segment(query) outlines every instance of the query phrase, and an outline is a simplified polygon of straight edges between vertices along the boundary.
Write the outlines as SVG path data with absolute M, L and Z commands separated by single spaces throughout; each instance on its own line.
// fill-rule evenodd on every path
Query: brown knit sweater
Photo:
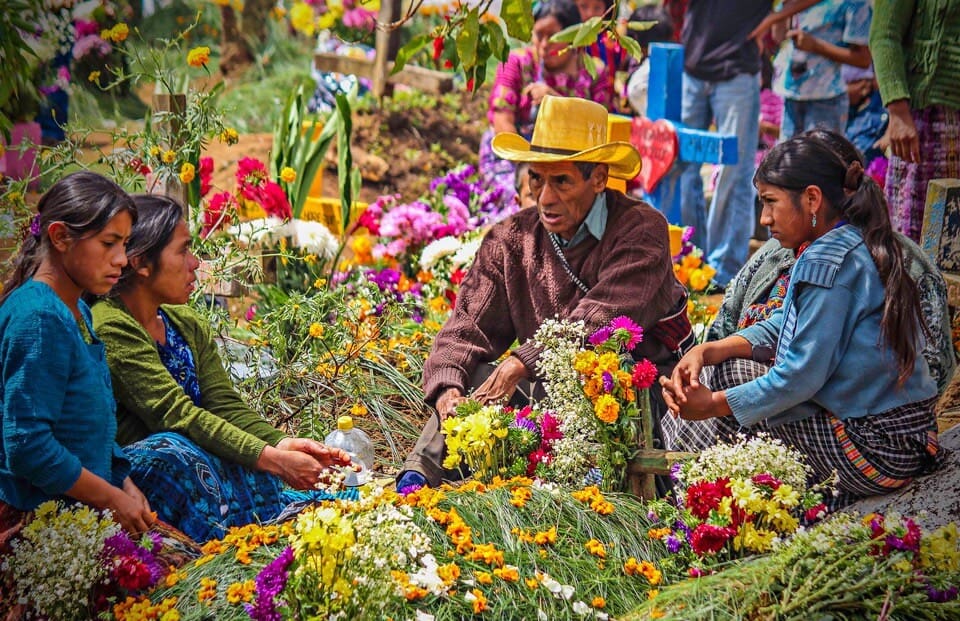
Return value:
M 591 237 L 564 252 L 574 272 L 591 289 L 585 296 L 566 273 L 539 218 L 537 208 L 525 209 L 491 228 L 483 240 L 473 264 L 463 282 L 454 311 L 439 332 L 423 370 L 425 398 L 432 405 L 443 390 L 454 386 L 466 394 L 469 380 L 479 363 L 496 361 L 516 340 L 521 345 L 513 352 L 534 377 L 540 352 L 531 339 L 543 320 L 554 318 L 583 320 L 591 332 L 617 316 L 628 315 L 647 331 L 681 300 L 685 292 L 673 273 L 666 219 L 648 204 L 633 200 L 618 192 L 607 190 L 608 219 L 602 240 Z M 634 353 L 653 361 L 666 374 L 676 362 L 671 352 L 652 336 L 647 336 Z

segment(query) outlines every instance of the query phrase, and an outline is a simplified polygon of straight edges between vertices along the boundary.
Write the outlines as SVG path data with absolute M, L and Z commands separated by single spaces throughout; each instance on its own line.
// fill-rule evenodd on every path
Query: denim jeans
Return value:
M 784 108 L 781 125 L 781 139 L 787 139 L 806 131 L 817 128 L 831 130 L 841 134 L 845 134 L 849 110 L 849 96 L 844 93 L 836 97 L 826 99 L 802 100 L 784 99 Z
M 681 224 L 695 227 L 694 242 L 704 250 L 707 262 L 717 270 L 715 282 L 724 286 L 732 279 L 747 260 L 751 235 L 754 229 L 754 215 L 755 190 L 753 185 L 754 163 L 759 134 L 760 78 L 758 74 L 740 74 L 728 81 L 714 82 L 700 80 L 684 72 L 681 120 L 688 127 L 706 130 L 715 119 L 718 133 L 737 136 L 738 156 L 736 164 L 721 166 L 712 202 L 707 213 L 700 174 L 701 163 L 685 162 L 681 178 Z

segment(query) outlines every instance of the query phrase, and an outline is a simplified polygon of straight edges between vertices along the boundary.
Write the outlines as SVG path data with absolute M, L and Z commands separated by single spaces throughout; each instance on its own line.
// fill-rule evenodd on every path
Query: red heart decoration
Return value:
M 632 122 L 631 133 L 631 141 L 640 153 L 642 161 L 642 168 L 639 174 L 644 191 L 649 194 L 657 185 L 676 160 L 678 152 L 678 140 L 675 127 L 670 121 L 663 119 L 654 121 L 644 117 L 635 117 Z

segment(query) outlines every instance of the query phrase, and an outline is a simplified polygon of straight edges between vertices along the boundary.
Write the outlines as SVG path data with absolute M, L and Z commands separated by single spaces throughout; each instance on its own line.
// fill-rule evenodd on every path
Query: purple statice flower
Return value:
M 612 393 L 615 386 L 613 377 L 608 371 L 604 371 L 602 375 L 602 380 L 604 391 L 607 393 Z
M 606 326 L 599 329 L 589 336 L 588 340 L 590 344 L 596 347 L 606 342 L 613 335 L 613 331 L 610 327 Z
M 419 490 L 425 486 L 418 484 L 412 484 L 402 487 L 396 491 L 400 496 L 406 496 Z
M 683 542 L 677 535 L 672 533 L 665 538 L 666 546 L 669 552 L 674 554 L 678 552 L 682 546 Z
M 691 530 L 687 524 L 682 520 L 677 520 L 674 526 L 676 534 L 682 533 L 685 539 L 689 541 L 691 533 Z
M 255 578 L 255 604 L 244 604 L 247 614 L 256 621 L 281 621 L 282 618 L 277 608 L 276 598 L 284 589 L 289 576 L 288 569 L 294 560 L 293 549 L 288 545 L 278 557 L 265 566 Z
M 680 479 L 680 473 L 682 469 L 682 464 L 678 461 L 671 464 L 670 471 L 670 477 L 673 482 L 678 482 Z
M 143 563 L 150 573 L 150 582 L 148 586 L 154 586 L 166 573 L 165 569 L 155 555 L 160 549 L 161 539 L 158 533 L 151 533 L 140 539 L 139 543 L 130 539 L 126 532 L 120 532 L 106 539 L 104 543 L 102 558 L 108 560 L 125 557 L 133 558 Z
M 940 603 L 945 603 L 957 599 L 958 595 L 958 587 L 955 585 L 945 589 L 938 589 L 931 585 L 927 585 L 928 600 L 933 602 Z
M 424 320 L 423 315 L 421 310 L 415 309 L 411 315 L 411 320 L 418 324 L 422 324 Z

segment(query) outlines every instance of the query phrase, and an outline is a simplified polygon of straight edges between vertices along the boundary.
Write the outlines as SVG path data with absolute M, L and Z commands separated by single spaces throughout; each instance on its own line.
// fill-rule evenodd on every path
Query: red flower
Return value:
M 433 59 L 435 63 L 439 61 L 444 49 L 444 38 L 440 36 L 434 38 L 433 43 Z
M 466 88 L 468 92 L 472 92 L 474 91 L 475 81 L 473 77 L 472 77 L 467 80 L 466 84 Z
M 213 158 L 208 156 L 200 157 L 198 170 L 200 181 L 200 193 L 201 197 L 206 195 L 211 188 L 212 175 L 214 165 Z
M 447 299 L 451 307 L 451 309 L 455 308 L 457 297 L 457 293 L 451 289 L 447 289 L 444 291 L 444 295 Z
M 632 376 L 632 382 L 635 387 L 640 390 L 646 389 L 652 386 L 656 380 L 658 373 L 657 366 L 647 359 L 643 359 L 634 366 Z
M 712 482 L 701 481 L 694 484 L 689 487 L 686 494 L 686 507 L 695 517 L 701 520 L 707 519 L 711 511 L 719 508 L 720 499 L 731 495 L 729 488 L 729 479 L 722 478 Z
M 207 235 L 212 231 L 229 223 L 231 219 L 229 213 L 230 210 L 236 210 L 236 205 L 234 197 L 228 192 L 222 192 L 213 196 L 204 209 L 203 216 L 204 221 L 202 231 L 203 236 Z
M 722 527 L 710 524 L 704 523 L 697 526 L 691 534 L 690 540 L 691 546 L 695 553 L 699 555 L 710 554 L 716 553 L 723 549 L 724 545 L 736 534 L 737 530 L 731 527 Z
M 783 484 L 775 477 L 768 473 L 761 473 L 753 476 L 751 480 L 755 485 L 767 487 L 775 491 Z
M 130 591 L 137 591 L 147 588 L 151 583 L 152 578 L 151 573 L 147 565 L 137 558 L 129 556 L 125 556 L 120 558 L 113 571 L 114 576 L 119 586 Z
M 450 280 L 451 284 L 458 285 L 462 282 L 466 274 L 467 273 L 463 270 L 459 268 L 453 271 L 450 276 Z
M 805 522 L 812 523 L 820 519 L 827 511 L 827 507 L 824 503 L 820 503 L 806 510 L 804 516 Z

